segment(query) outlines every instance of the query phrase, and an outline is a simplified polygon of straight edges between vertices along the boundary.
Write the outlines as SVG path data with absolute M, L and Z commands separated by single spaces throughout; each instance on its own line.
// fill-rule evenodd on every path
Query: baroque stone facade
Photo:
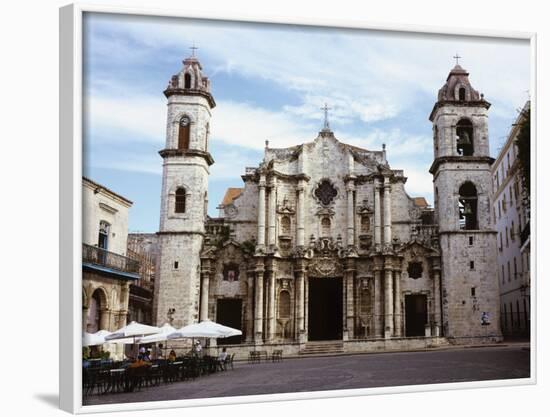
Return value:
M 434 159 L 435 209 L 428 207 L 423 198 L 411 198 L 403 188 L 407 179 L 403 171 L 389 167 L 385 150 L 367 150 L 338 141 L 325 116 L 325 126 L 313 141 L 285 149 L 271 148 L 266 141 L 264 157 L 258 166 L 245 168 L 243 189 L 230 189 L 222 202 L 218 218 L 206 218 L 207 167 L 213 162 L 207 147 L 208 123 L 214 102 L 196 57 L 185 59 L 182 71 L 171 79 L 168 89 L 168 123 L 166 149 L 160 152 L 164 159 L 159 260 L 155 296 L 156 325 L 161 325 L 170 317 L 176 327 L 207 318 L 241 329 L 244 335 L 233 343 L 302 345 L 311 341 L 340 340 L 356 351 L 358 341 L 403 340 L 413 337 L 429 337 L 461 343 L 500 339 L 495 235 L 490 216 L 491 173 L 487 131 L 487 110 L 489 105 L 469 84 L 467 72 L 458 66 L 451 71 L 430 117 L 434 125 Z

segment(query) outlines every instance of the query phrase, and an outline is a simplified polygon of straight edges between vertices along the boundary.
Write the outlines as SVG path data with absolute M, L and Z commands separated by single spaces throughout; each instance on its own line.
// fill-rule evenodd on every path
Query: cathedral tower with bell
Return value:
M 207 195 L 209 168 L 213 163 L 208 147 L 209 125 L 212 110 L 215 106 L 215 101 L 211 93 L 209 79 L 203 74 L 201 65 L 194 53 L 196 48 L 192 47 L 193 54 L 183 61 L 183 67 L 180 72 L 172 77 L 164 93 L 167 99 L 166 147 L 159 152 L 163 160 L 160 224 L 158 233 L 159 245 L 159 255 L 155 285 L 154 319 L 156 324 L 161 325 L 167 321 L 177 328 L 197 321 L 200 302 L 200 254 L 203 243 L 207 210 Z
M 475 339 L 490 336 L 500 338 L 499 284 L 496 264 L 497 256 L 496 233 L 491 213 L 492 178 L 490 168 L 494 160 L 489 155 L 488 112 L 490 104 L 470 83 L 469 73 L 458 64 L 458 56 L 457 64 L 450 72 L 445 83 L 438 93 L 438 97 L 429 118 L 433 125 L 434 160 L 430 169 L 434 184 L 435 218 L 439 228 L 439 242 L 441 249 L 442 277 L 441 290 L 443 335 L 457 343 L 470 343 Z

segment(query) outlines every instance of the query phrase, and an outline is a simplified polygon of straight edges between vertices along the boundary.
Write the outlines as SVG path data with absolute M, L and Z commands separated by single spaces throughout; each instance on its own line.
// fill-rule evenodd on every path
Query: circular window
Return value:
M 189 125 L 190 124 L 190 120 L 188 116 L 183 116 L 180 120 L 180 126 L 182 126 L 184 127 Z

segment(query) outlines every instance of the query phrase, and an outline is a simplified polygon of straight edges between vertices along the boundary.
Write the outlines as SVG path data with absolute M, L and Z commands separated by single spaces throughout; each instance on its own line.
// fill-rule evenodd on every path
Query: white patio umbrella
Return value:
M 168 340 L 183 338 L 224 338 L 233 336 L 242 335 L 242 331 L 207 320 L 198 323 L 194 323 L 181 328 L 175 332 L 168 335 Z
M 113 332 L 109 335 L 105 337 L 105 342 L 113 342 L 118 339 L 133 338 L 135 343 L 135 339 L 150 335 L 160 333 L 160 328 L 139 323 L 132 321 L 131 323 Z
M 172 333 L 176 332 L 176 328 L 167 323 L 160 327 L 160 332 L 158 333 L 143 337 L 138 340 L 140 344 L 150 343 L 154 343 L 164 341 L 168 339 L 168 335 Z
M 99 331 L 95 333 L 91 333 L 85 332 L 83 335 L 82 342 L 82 346 L 85 347 L 90 346 L 101 345 L 105 343 L 105 337 L 111 334 L 112 333 L 106 330 L 99 330 Z

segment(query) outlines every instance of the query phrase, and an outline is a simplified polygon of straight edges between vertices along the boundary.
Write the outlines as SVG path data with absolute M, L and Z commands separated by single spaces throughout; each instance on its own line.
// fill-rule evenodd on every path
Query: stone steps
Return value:
M 299 352 L 300 355 L 311 355 L 330 354 L 334 354 L 343 353 L 344 351 L 343 343 L 340 341 L 328 341 L 326 342 L 310 342 L 306 343 L 306 347 Z

